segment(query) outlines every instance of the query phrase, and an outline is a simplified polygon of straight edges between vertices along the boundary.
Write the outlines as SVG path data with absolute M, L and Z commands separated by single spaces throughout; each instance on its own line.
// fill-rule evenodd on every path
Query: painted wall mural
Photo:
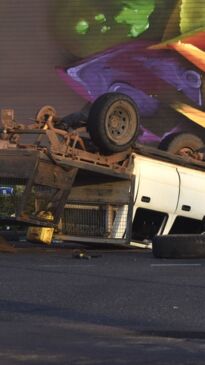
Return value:
M 138 106 L 141 118 L 141 130 L 140 141 L 145 143 L 150 141 L 159 143 L 169 132 L 195 129 L 196 133 L 204 136 L 205 118 L 205 88 L 204 84 L 205 62 L 205 0 L 86 0 L 79 0 L 73 1 L 59 0 L 56 5 L 55 18 L 55 31 L 58 39 L 68 52 L 72 53 L 76 60 L 65 67 L 58 68 L 59 75 L 71 88 L 87 102 L 91 102 L 105 92 L 122 92 L 132 97 Z

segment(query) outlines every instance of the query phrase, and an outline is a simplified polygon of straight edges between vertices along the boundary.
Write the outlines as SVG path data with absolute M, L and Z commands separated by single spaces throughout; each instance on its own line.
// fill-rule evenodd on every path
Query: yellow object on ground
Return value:
M 51 244 L 54 230 L 54 228 L 48 227 L 37 227 L 32 226 L 28 228 L 27 235 L 27 239 L 32 242 L 40 243 L 44 244 L 49 245 Z M 53 217 L 51 213 L 49 212 L 43 212 L 45 211 L 41 212 L 38 215 L 48 220 L 53 220 Z

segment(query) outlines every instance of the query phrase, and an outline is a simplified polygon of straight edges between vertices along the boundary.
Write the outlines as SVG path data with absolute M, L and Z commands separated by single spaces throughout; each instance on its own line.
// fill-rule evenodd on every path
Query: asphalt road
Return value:
M 153 258 L 151 251 L 133 250 L 112 250 L 89 251 L 90 259 L 79 259 L 72 257 L 73 250 L 69 249 L 44 251 L 37 249 L 21 251 L 15 254 L 0 253 L 0 364 L 71 364 L 75 365 L 148 364 L 205 364 L 205 286 L 204 282 L 205 270 L 205 260 L 158 260 Z

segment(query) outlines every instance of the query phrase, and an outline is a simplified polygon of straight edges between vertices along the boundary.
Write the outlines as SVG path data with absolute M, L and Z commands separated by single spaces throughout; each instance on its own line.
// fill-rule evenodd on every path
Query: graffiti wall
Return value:
M 141 125 L 140 142 L 158 144 L 171 132 L 189 131 L 204 136 L 205 114 L 205 90 L 204 83 L 205 61 L 205 0 L 55 0 L 15 0 L 0 0 L 0 36 L 3 47 L 3 57 L 0 61 L 1 107 L 15 107 L 20 118 L 34 112 L 34 108 L 51 103 L 62 115 L 77 111 L 88 105 L 99 96 L 106 92 L 125 93 L 134 99 L 139 110 Z

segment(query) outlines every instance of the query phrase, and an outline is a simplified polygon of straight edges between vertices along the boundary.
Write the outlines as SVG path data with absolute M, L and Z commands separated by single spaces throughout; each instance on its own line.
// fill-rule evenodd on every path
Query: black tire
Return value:
M 159 258 L 205 258 L 205 235 L 201 234 L 183 234 L 179 235 L 163 235 L 155 236 L 152 241 L 152 250 L 154 257 Z
M 134 101 L 126 95 L 121 93 L 106 93 L 99 97 L 93 104 L 89 114 L 87 128 L 93 142 L 99 149 L 103 153 L 107 154 L 124 151 L 130 147 L 135 141 L 138 133 L 139 117 L 137 107 Z
M 160 149 L 178 155 L 185 155 L 190 153 L 188 152 L 194 152 L 204 146 L 204 141 L 203 143 L 202 139 L 195 135 L 187 133 L 179 133 L 177 134 L 173 134 L 169 135 L 160 143 L 159 148 Z

